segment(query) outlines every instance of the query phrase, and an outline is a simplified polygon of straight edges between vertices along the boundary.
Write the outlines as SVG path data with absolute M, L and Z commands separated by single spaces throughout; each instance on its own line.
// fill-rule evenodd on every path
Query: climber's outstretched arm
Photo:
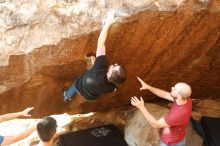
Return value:
M 112 24 L 116 21 L 115 14 L 115 12 L 114 11 L 110 11 L 108 14 L 107 19 L 105 21 L 104 27 L 103 27 L 101 32 L 99 36 L 97 46 L 96 57 L 101 56 L 106 54 L 105 43 L 105 41 L 107 37 L 108 31 L 111 25 Z

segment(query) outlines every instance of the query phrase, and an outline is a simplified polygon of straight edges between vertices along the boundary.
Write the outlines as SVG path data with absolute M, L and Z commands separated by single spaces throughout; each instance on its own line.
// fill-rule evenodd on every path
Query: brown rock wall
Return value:
M 117 92 L 105 95 L 98 100 L 87 102 L 78 96 L 69 103 L 62 103 L 62 94 L 64 87 L 68 86 L 79 75 L 86 71 L 86 62 L 84 58 L 85 54 L 91 52 L 95 53 L 97 40 L 101 28 L 99 22 L 89 23 L 87 30 L 92 29 L 86 34 L 74 34 L 79 31 L 80 27 L 71 35 L 66 35 L 66 37 L 55 43 L 42 45 L 25 54 L 15 55 L 10 55 L 9 64 L 5 66 L 0 66 L 0 113 L 19 111 L 27 106 L 35 106 L 36 108 L 33 114 L 37 116 L 67 112 L 71 113 L 86 112 L 99 110 L 130 103 L 130 97 L 134 95 L 140 95 L 144 96 L 145 100 L 154 98 L 154 96 L 148 92 L 139 92 L 139 85 L 136 76 L 139 76 L 151 85 L 168 90 L 177 82 L 186 82 L 192 85 L 193 93 L 193 98 L 218 98 L 220 94 L 220 5 L 218 1 L 208 1 L 203 4 L 202 2 L 189 0 L 174 7 L 169 7 L 175 9 L 162 9 L 162 1 L 158 5 L 155 3 L 145 6 L 143 2 L 133 4 L 133 6 L 137 5 L 136 10 L 132 9 L 131 5 L 125 4 L 123 8 L 129 10 L 130 17 L 126 18 L 113 25 L 106 40 L 107 56 L 110 63 L 117 63 L 122 64 L 127 68 L 128 78 L 124 85 L 120 86 Z M 62 20 L 67 23 L 68 16 L 62 16 Z M 83 23 L 83 33 L 85 30 L 87 20 Z M 108 8 L 116 4 L 109 2 Z M 47 34 L 51 37 L 50 33 L 51 29 L 49 29 Z

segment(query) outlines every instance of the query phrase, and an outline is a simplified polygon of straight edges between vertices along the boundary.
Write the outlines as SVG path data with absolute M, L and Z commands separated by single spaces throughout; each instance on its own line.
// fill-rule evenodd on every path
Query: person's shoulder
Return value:
M 192 104 L 192 99 L 189 97 L 187 100 L 188 106 L 188 108 L 189 106 L 192 111 L 193 102 Z
M 91 68 L 94 69 L 101 69 L 99 68 L 103 69 L 101 68 L 106 68 L 106 63 L 107 65 L 106 60 L 106 59 L 105 55 L 102 55 L 97 57 L 93 67 Z
M 0 146 L 2 144 L 4 140 L 4 136 L 0 135 Z
M 187 103 L 191 105 L 192 105 L 192 100 L 189 96 L 189 98 L 187 98 Z
M 4 136 L 0 135 L 0 146 L 3 141 L 4 139 Z
M 106 57 L 106 55 L 99 55 L 101 56 L 97 56 L 96 59 L 97 60 L 98 59 L 102 59 Z

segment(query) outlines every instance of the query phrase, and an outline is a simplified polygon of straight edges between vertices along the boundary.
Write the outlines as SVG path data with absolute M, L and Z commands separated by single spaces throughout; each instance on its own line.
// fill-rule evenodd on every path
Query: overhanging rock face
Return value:
M 193 98 L 207 98 L 209 97 L 218 98 L 220 94 L 220 1 L 208 0 L 165 1 L 127 0 L 120 1 L 110 0 L 79 0 L 57 1 L 51 0 L 26 2 L 14 0 L 10 2 L 6 1 L 0 4 L 0 29 L 1 33 L 0 46 L 0 99 L 1 103 L 0 108 L 1 113 L 12 112 L 25 108 L 27 106 L 35 106 L 34 116 L 41 116 L 49 114 L 68 112 L 72 113 L 93 111 L 110 107 L 129 103 L 130 97 L 134 95 L 140 95 L 138 82 L 135 76 L 139 76 L 152 85 L 168 90 L 177 82 L 186 82 L 193 86 Z M 98 100 L 89 102 L 84 100 L 78 96 L 69 103 L 63 103 L 62 98 L 62 94 L 64 87 L 69 86 L 74 78 L 86 71 L 86 67 L 85 54 L 92 52 L 95 53 L 98 35 L 102 27 L 103 20 L 110 9 L 115 9 L 119 19 L 111 28 L 106 42 L 107 56 L 110 63 L 118 63 L 124 65 L 127 69 L 128 75 L 128 79 L 124 85 L 120 86 L 117 92 L 105 95 Z M 145 98 L 148 99 L 152 95 L 144 92 Z

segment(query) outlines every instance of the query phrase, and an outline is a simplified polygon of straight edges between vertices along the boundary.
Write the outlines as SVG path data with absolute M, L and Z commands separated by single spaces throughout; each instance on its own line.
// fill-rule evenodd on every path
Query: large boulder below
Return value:
M 177 82 L 183 81 L 192 85 L 193 93 L 193 98 L 203 98 L 210 97 L 215 98 L 220 97 L 220 2 L 216 0 L 147 0 L 107 0 L 47 0 L 41 1 L 37 0 L 27 1 L 12 0 L 0 2 L 0 103 L 0 114 L 17 111 L 21 110 L 28 106 L 35 106 L 33 113 L 34 117 L 39 117 L 50 114 L 55 114 L 67 112 L 71 114 L 88 112 L 106 109 L 110 107 L 128 104 L 131 96 L 136 95 L 142 95 L 139 91 L 139 87 L 136 76 L 139 76 L 149 83 L 167 90 Z M 107 12 L 111 9 L 115 9 L 120 19 L 111 27 L 106 43 L 107 53 L 107 57 L 110 63 L 118 62 L 127 68 L 128 76 L 128 80 L 120 87 L 116 93 L 107 94 L 95 101 L 84 101 L 79 95 L 69 103 L 63 103 L 62 94 L 65 87 L 71 84 L 74 79 L 81 74 L 86 71 L 86 67 L 85 54 L 93 52 L 94 54 L 96 49 L 97 39 Z M 142 96 L 147 100 L 156 97 L 149 94 Z

